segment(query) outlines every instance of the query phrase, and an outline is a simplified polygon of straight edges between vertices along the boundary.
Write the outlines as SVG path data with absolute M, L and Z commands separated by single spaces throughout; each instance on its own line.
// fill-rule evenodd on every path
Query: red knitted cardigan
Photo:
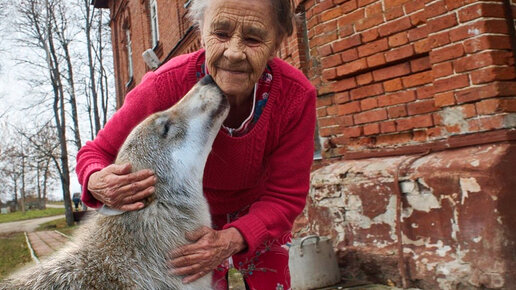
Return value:
M 244 237 L 248 246 L 247 253 L 253 253 L 259 245 L 270 239 L 277 239 L 289 234 L 295 217 L 303 210 L 309 186 L 310 169 L 313 156 L 313 137 L 315 122 L 315 108 L 316 90 L 301 72 L 277 57 L 268 62 L 274 77 L 268 101 L 257 123 L 246 135 L 239 137 L 232 137 L 221 131 L 217 135 L 206 165 L 203 179 L 204 191 L 213 215 L 228 214 L 244 208 L 249 208 L 249 213 L 224 227 L 236 227 Z M 172 106 L 196 84 L 196 62 L 205 52 L 201 50 L 190 54 L 179 56 L 169 61 L 157 70 L 146 74 L 141 83 L 128 94 L 123 105 L 113 116 L 93 141 L 87 142 L 78 153 L 76 171 L 83 188 L 82 200 L 90 207 L 98 207 L 102 204 L 93 198 L 87 189 L 88 179 L 90 175 L 114 162 L 118 151 L 127 136 L 136 125 L 152 113 L 164 110 Z

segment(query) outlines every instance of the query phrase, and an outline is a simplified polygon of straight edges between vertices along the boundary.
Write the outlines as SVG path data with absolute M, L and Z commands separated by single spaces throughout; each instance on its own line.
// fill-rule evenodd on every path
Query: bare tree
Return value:
M 21 33 L 31 40 L 31 44 L 42 51 L 46 65 L 46 69 L 52 90 L 53 98 L 52 106 L 53 110 L 54 122 L 60 146 L 60 158 L 56 165 L 59 172 L 65 207 L 65 213 L 67 224 L 72 226 L 73 222 L 70 193 L 70 179 L 66 125 L 65 91 L 61 76 L 62 76 L 61 61 L 58 51 L 59 47 L 56 45 L 54 37 L 56 29 L 53 14 L 61 0 L 46 0 L 42 1 L 32 0 L 25 0 L 20 2 L 18 9 L 20 16 L 18 26 Z

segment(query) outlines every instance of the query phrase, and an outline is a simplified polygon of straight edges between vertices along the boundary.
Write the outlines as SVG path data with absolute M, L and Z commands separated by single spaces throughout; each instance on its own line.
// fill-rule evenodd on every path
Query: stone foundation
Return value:
M 406 281 L 405 285 L 427 289 L 516 289 L 516 143 L 512 142 L 470 147 L 427 154 L 406 156 L 339 161 L 314 171 L 312 175 L 312 185 L 305 210 L 295 223 L 295 237 L 313 233 L 331 237 L 339 256 L 344 277 L 369 280 L 378 283 L 394 283 L 400 287 Z M 398 172 L 399 187 L 394 183 Z M 400 248 L 404 256 L 399 256 Z

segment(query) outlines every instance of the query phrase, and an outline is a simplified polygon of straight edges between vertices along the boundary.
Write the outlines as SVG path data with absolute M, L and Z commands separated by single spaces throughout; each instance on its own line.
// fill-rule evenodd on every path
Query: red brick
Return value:
M 327 45 L 322 46 L 317 49 L 320 56 L 327 56 L 333 53 L 332 49 L 330 44 L 325 44 Z
M 363 7 L 368 5 L 378 0 L 358 0 L 358 5 L 359 7 Z M 377 3 L 380 4 L 382 3 Z M 380 7 L 381 9 L 381 4 Z
M 437 16 L 441 15 L 447 12 L 448 11 L 446 8 L 444 1 L 440 0 L 442 1 L 438 1 L 425 7 L 425 11 L 427 15 L 427 18 L 433 18 Z
M 358 59 L 358 52 L 356 48 L 354 48 L 341 52 L 340 56 L 344 63 L 345 63 Z
M 412 134 L 410 133 L 396 133 L 398 134 L 381 135 L 376 137 L 377 144 L 398 145 L 399 145 L 410 142 L 412 139 Z
M 383 88 L 381 84 L 377 83 L 378 84 L 374 84 L 366 86 L 365 86 L 355 89 L 353 89 L 350 93 L 351 99 L 355 100 L 357 99 L 361 99 L 367 97 L 378 95 L 384 93 Z
M 423 9 L 425 6 L 424 2 L 420 0 L 413 0 L 404 4 L 405 11 L 409 14 L 415 11 Z
M 335 6 L 332 0 L 321 0 L 323 1 L 318 1 L 318 2 L 314 7 L 314 14 L 317 15 L 318 15 L 327 10 Z
M 322 97 L 317 97 L 316 102 L 316 106 L 317 108 L 322 107 L 328 106 L 332 104 L 332 100 L 331 96 L 320 96 Z
M 450 106 L 455 104 L 455 100 L 454 93 L 452 92 L 446 92 L 444 93 L 436 94 L 434 97 L 434 102 L 436 107 L 441 107 Z
M 317 118 L 319 118 L 324 117 L 328 115 L 325 107 L 321 107 L 323 108 L 318 108 L 316 111 Z
M 365 135 L 372 135 L 380 133 L 380 127 L 378 123 L 374 123 L 372 124 L 368 124 L 363 127 L 364 136 Z
M 368 67 L 365 58 L 362 58 L 355 61 L 348 63 L 342 65 L 337 68 L 337 74 L 339 77 L 348 75 L 365 69 Z
M 354 127 L 344 128 L 342 131 L 343 135 L 349 138 L 350 137 L 358 137 L 362 135 L 362 127 L 356 126 L 358 127 Z
M 508 34 L 508 29 L 505 20 L 499 19 L 491 19 L 485 20 L 476 21 L 466 25 L 461 26 L 455 29 L 450 30 L 449 34 L 451 42 L 455 42 L 476 36 L 482 34 L 489 33 Z
M 322 67 L 325 68 L 335 67 L 343 63 L 340 54 L 334 54 L 326 57 L 322 57 L 321 60 Z
M 398 8 L 393 8 L 395 9 L 389 9 L 385 11 L 384 16 L 385 14 L 385 19 L 388 21 L 404 16 L 404 14 L 403 10 Z
M 390 47 L 397 47 L 405 44 L 409 42 L 408 41 L 407 32 L 403 32 L 396 34 L 388 38 L 388 42 Z
M 431 35 L 428 37 L 430 44 L 432 48 L 436 48 L 444 46 L 451 43 L 450 39 L 449 32 L 445 31 L 446 32 L 442 32 L 435 34 Z
M 494 97 L 510 96 L 514 96 L 516 91 L 516 83 L 512 82 L 494 82 L 481 86 L 473 87 L 456 93 L 456 97 L 457 103 L 464 103 Z
M 368 97 L 370 98 L 366 98 L 360 101 L 360 105 L 361 111 L 365 111 L 379 107 L 378 106 L 378 102 L 377 98 L 373 97 Z
M 384 51 L 388 49 L 388 42 L 386 38 L 384 38 L 364 45 L 358 48 L 359 56 L 360 57 L 368 56 L 378 52 Z
M 361 32 L 361 38 L 363 43 L 367 43 L 375 40 L 379 37 L 378 30 L 379 29 L 373 28 L 366 31 Z
M 385 53 L 385 57 L 387 62 L 392 62 L 403 59 L 408 58 L 414 55 L 414 49 L 412 45 L 408 45 L 401 47 L 397 48 Z
M 380 69 L 373 71 L 373 76 L 375 81 L 382 81 L 387 79 L 394 78 L 401 76 L 406 75 L 410 73 L 410 67 L 409 63 L 401 63 L 401 64 Z
M 354 113 L 359 112 L 361 111 L 360 106 L 360 102 L 356 101 L 352 101 L 354 102 L 351 102 L 341 105 L 338 106 L 338 114 L 341 115 L 346 115 Z
M 385 9 L 396 8 L 401 9 L 400 5 L 401 6 L 406 3 L 410 1 L 411 0 L 386 0 L 384 1 Z
M 387 108 L 388 112 L 388 115 L 390 119 L 394 119 L 396 118 L 403 117 L 407 116 L 407 109 L 405 104 L 403 104 L 401 105 L 389 107 Z
M 421 26 L 408 30 L 407 35 L 409 41 L 414 41 L 428 37 L 428 26 L 426 25 L 422 26 Z
M 412 72 L 417 72 L 427 70 L 431 68 L 430 63 L 429 57 L 428 56 L 426 57 L 422 57 L 415 60 L 410 61 L 410 67 Z
M 350 101 L 349 92 L 345 91 L 347 92 L 343 92 L 337 93 L 333 96 L 333 103 L 336 104 L 340 104 Z
M 448 76 L 452 74 L 453 74 L 453 67 L 451 62 L 441 62 L 443 63 L 439 63 L 432 66 L 432 71 L 434 79 L 436 79 Z
M 332 135 L 335 135 L 340 133 L 340 130 L 338 126 L 334 126 L 332 127 L 323 127 L 319 128 L 319 135 L 322 137 L 328 137 Z
M 511 52 L 505 51 L 486 51 L 461 58 L 455 61 L 453 65 L 456 72 L 460 73 L 461 72 L 469 71 L 475 69 L 492 65 L 511 65 L 514 60 Z
M 382 37 L 406 30 L 412 27 L 412 25 L 409 17 L 405 17 L 394 21 L 392 21 L 383 25 L 378 28 L 379 34 Z
M 397 130 L 398 131 L 403 131 L 412 129 L 417 128 L 431 127 L 433 124 L 432 116 L 428 114 L 429 115 L 420 115 L 407 118 L 403 119 L 400 119 L 396 120 Z
M 464 0 L 445 0 L 446 7 L 447 7 L 449 11 L 451 11 L 457 8 L 461 7 L 465 5 Z
M 423 142 L 427 140 L 427 138 L 426 129 L 421 129 L 419 130 L 414 130 L 413 133 L 413 140 L 419 142 Z
M 505 119 L 503 115 L 494 115 L 492 116 L 488 116 L 472 120 L 472 121 L 477 123 L 479 128 L 479 131 L 483 131 L 494 130 L 504 128 L 504 119 Z
M 358 85 L 365 85 L 371 83 L 373 81 L 373 77 L 372 73 L 368 72 L 367 73 L 356 76 L 356 78 Z
M 378 97 L 378 102 L 380 107 L 382 107 L 394 105 L 398 104 L 407 103 L 415 100 L 415 93 L 414 89 L 409 91 L 401 91 L 401 92 L 388 95 L 382 95 Z
M 449 78 L 443 79 L 438 80 L 434 81 L 435 92 L 438 93 L 452 90 L 462 88 L 469 86 L 469 79 L 467 75 L 457 75 Z
M 457 25 L 457 21 L 456 17 L 454 13 L 446 15 L 440 17 L 429 20 L 428 20 L 427 24 L 429 27 L 429 32 L 432 33 L 440 31 L 453 27 Z
M 516 72 L 513 66 L 506 66 L 504 67 L 491 67 L 483 69 L 477 70 L 471 73 L 471 81 L 474 85 L 486 83 L 494 81 L 512 80 L 516 78 Z
M 355 78 L 346 78 L 348 79 L 343 79 L 335 82 L 335 83 L 332 84 L 333 88 L 333 91 L 336 92 L 345 91 L 356 87 L 357 86 Z
M 462 23 L 466 22 L 482 17 L 504 18 L 505 17 L 502 3 L 496 3 L 498 4 L 490 3 L 479 3 L 464 8 L 459 10 L 458 13 L 459 21 Z
M 335 68 L 331 68 L 327 69 L 324 69 L 322 73 L 322 77 L 326 80 L 332 80 L 336 78 L 337 77 L 336 70 Z
M 342 12 L 346 14 L 357 9 L 358 8 L 356 0 L 335 0 L 333 1 L 337 4 L 341 4 L 341 6 Z
M 335 42 L 331 44 L 333 52 L 339 52 L 347 49 L 353 47 L 357 46 L 361 44 L 361 40 L 359 35 L 353 35 L 353 36 L 342 39 Z
M 425 84 L 432 82 L 433 80 L 432 72 L 430 71 L 426 71 L 414 74 L 402 78 L 403 87 L 408 88 Z
M 339 27 L 344 26 L 349 24 L 353 24 L 361 19 L 363 19 L 365 16 L 365 9 L 359 9 L 351 13 L 344 15 L 346 16 L 341 17 L 338 19 L 338 23 Z
M 464 48 L 465 52 L 469 54 L 489 49 L 500 49 L 507 50 L 511 49 L 510 40 L 509 35 L 479 35 L 481 36 L 471 39 L 467 39 L 464 43 Z
M 409 116 L 410 115 L 417 115 L 436 111 L 437 109 L 434 105 L 434 100 L 429 99 L 407 104 L 407 108 Z
M 423 11 L 419 11 L 409 16 L 410 18 L 411 24 L 414 26 L 419 26 L 425 24 L 427 21 L 426 13 Z
M 354 29 L 352 24 L 342 25 L 339 24 L 339 36 L 342 38 L 352 35 L 354 33 Z
M 338 115 L 338 106 L 336 105 L 333 105 L 326 107 L 326 111 L 328 115 L 334 116 Z
M 318 125 L 321 127 L 327 127 L 337 125 L 336 123 L 336 119 L 332 117 L 328 117 L 324 118 L 319 118 L 318 121 Z
M 479 115 L 485 115 L 497 113 L 502 111 L 501 99 L 487 99 L 476 103 L 475 106 L 476 110 Z
M 501 106 L 503 111 L 506 112 L 516 112 L 516 98 L 505 98 L 501 100 Z
M 396 130 L 395 122 L 393 121 L 388 121 L 380 123 L 380 127 L 381 133 L 388 133 L 395 132 Z
M 374 67 L 382 65 L 386 63 L 385 58 L 383 53 L 379 53 L 372 56 L 368 57 L 367 58 L 367 64 L 369 68 L 374 68 Z
M 425 86 L 419 87 L 416 89 L 416 93 L 417 99 L 425 99 L 432 98 L 434 94 L 434 88 L 432 83 L 429 83 L 431 84 Z
M 416 54 L 421 54 L 429 52 L 432 48 L 432 45 L 430 40 L 426 38 L 424 39 L 422 39 L 414 43 L 414 50 Z
M 453 45 L 431 51 L 430 54 L 430 62 L 433 64 L 456 58 L 462 57 L 464 54 L 463 44 L 456 44 L 454 45 Z
M 353 116 L 349 115 L 343 115 L 345 116 L 341 116 L 337 117 L 337 119 L 338 123 L 342 126 L 349 127 L 354 125 Z
M 403 87 L 401 82 L 401 78 L 397 78 L 395 79 L 383 82 L 384 90 L 387 92 L 391 92 L 401 90 Z
M 321 12 L 320 16 L 321 22 L 325 22 L 336 18 L 341 16 L 343 14 L 340 6 L 338 6 L 333 8 L 327 9 Z
M 442 128 L 438 127 L 434 127 L 432 128 L 428 128 L 426 133 L 427 133 L 428 138 L 433 139 L 437 139 L 443 135 L 443 131 Z
M 361 31 L 377 26 L 382 23 L 384 22 L 383 16 L 382 14 L 378 14 L 373 16 L 372 16 L 362 19 L 359 21 L 355 23 L 355 28 L 357 32 Z
M 357 114 L 354 116 L 354 120 L 356 124 L 361 124 L 379 121 L 387 119 L 387 114 L 386 110 L 382 108 L 383 109 L 378 109 Z

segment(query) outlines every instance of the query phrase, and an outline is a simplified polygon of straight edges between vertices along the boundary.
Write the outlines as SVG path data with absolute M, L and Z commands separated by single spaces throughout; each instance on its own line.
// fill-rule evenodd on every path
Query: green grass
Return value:
M 61 219 L 58 219 L 41 224 L 36 230 L 37 231 L 50 230 L 57 230 L 69 236 L 73 235 L 73 232 L 77 229 L 77 225 L 76 225 L 69 227 L 67 226 L 65 217 Z
M 21 211 L 5 214 L 0 214 L 0 223 L 10 222 L 30 219 L 51 216 L 60 215 L 65 213 L 65 209 L 63 208 L 46 208 L 48 209 L 40 210 L 33 210 L 27 211 L 23 214 Z
M 31 258 L 26 242 L 25 238 L 24 233 L 12 233 L 0 235 L 0 253 L 2 253 L 0 256 L 0 280 L 4 279 L 7 275 L 26 263 L 31 262 Z

